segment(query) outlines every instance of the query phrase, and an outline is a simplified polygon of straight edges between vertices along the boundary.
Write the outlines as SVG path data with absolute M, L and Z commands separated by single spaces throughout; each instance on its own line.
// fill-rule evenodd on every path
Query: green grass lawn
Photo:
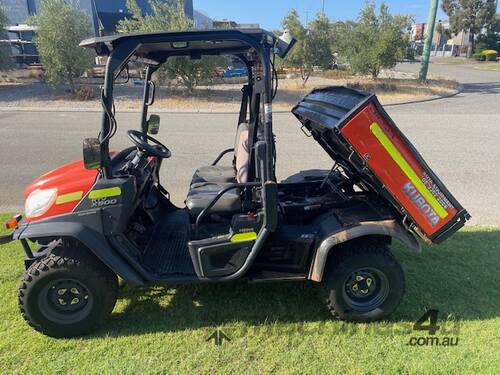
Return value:
M 403 302 L 390 321 L 373 324 L 348 324 L 331 320 L 329 314 L 319 301 L 320 289 L 312 283 L 186 285 L 174 287 L 123 287 L 116 307 L 111 317 L 99 331 L 88 337 L 65 340 L 52 339 L 35 332 L 23 322 L 17 307 L 17 287 L 23 272 L 23 255 L 20 245 L 15 243 L 0 247 L 3 257 L 0 269 L 0 374 L 113 373 L 259 374 L 270 373 L 322 374 L 403 373 L 434 374 L 500 374 L 500 228 L 466 228 L 441 246 L 426 248 L 421 256 L 409 253 L 399 245 L 394 245 L 394 252 L 405 268 L 407 279 L 407 292 Z M 408 346 L 411 337 L 430 337 L 426 331 L 412 331 L 413 324 L 429 307 L 439 310 L 437 338 L 458 337 L 458 346 Z M 219 346 L 205 340 L 218 328 L 232 340 Z

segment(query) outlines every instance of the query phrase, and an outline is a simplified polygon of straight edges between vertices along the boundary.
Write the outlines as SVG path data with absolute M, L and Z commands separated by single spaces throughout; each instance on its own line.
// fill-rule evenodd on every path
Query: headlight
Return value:
M 56 199 L 57 195 L 57 188 L 51 188 L 53 189 L 36 190 L 31 193 L 26 200 L 25 205 L 25 214 L 27 218 L 32 218 L 40 216 L 47 212 L 52 205 Z

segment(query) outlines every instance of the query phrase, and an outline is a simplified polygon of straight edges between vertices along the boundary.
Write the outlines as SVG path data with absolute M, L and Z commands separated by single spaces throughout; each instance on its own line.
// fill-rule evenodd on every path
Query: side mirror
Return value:
M 96 138 L 88 138 L 83 140 L 83 160 L 85 169 L 91 170 L 100 168 L 102 166 L 100 141 Z
M 147 133 L 153 135 L 157 135 L 159 131 L 160 125 L 160 116 L 158 115 L 152 114 L 149 118 L 147 122 Z

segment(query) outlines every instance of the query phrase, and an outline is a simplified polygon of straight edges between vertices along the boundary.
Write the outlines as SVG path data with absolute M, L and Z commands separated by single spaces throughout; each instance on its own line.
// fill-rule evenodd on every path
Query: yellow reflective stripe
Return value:
M 65 194 L 58 196 L 55 203 L 58 205 L 67 203 L 81 200 L 83 196 L 84 192 L 82 191 L 77 191 L 79 192 L 74 192 Z
M 257 233 L 255 232 L 248 232 L 246 233 L 242 233 L 236 234 L 231 237 L 231 242 L 245 242 L 252 241 L 256 240 L 257 236 Z
M 374 122 L 370 127 L 370 129 L 375 136 L 393 159 L 410 180 L 419 192 L 427 201 L 436 212 L 442 219 L 448 216 L 448 212 L 443 207 L 427 188 L 418 176 L 392 142 L 386 135 L 377 123 Z
M 99 199 L 112 197 L 121 195 L 121 188 L 119 187 L 113 187 L 111 188 L 110 188 L 94 190 L 90 192 L 88 197 L 91 199 Z

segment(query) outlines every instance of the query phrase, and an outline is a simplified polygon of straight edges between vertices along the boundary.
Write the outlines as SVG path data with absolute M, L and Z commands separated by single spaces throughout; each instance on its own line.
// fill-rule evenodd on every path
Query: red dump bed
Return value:
M 435 243 L 441 242 L 459 229 L 470 216 L 455 199 L 426 163 L 414 147 L 398 128 L 382 107 L 374 95 L 344 87 L 329 87 L 315 90 L 309 94 L 294 108 L 293 112 L 314 137 L 333 158 L 348 168 L 352 174 L 360 175 L 365 182 L 389 201 L 403 217 L 410 228 L 423 238 Z

